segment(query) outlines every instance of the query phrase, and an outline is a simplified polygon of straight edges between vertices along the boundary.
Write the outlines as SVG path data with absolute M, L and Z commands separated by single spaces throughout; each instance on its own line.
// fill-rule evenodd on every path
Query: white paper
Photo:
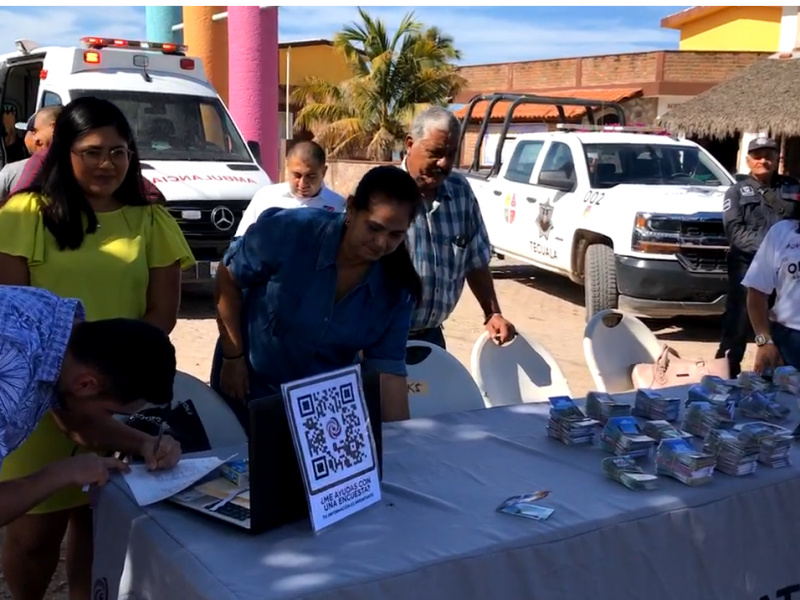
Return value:
M 207 475 L 230 459 L 222 460 L 215 457 L 207 457 L 203 458 L 183 458 L 173 469 L 152 471 L 142 464 L 130 465 L 130 472 L 122 474 L 139 506 L 145 506 L 165 500 L 175 495 L 189 487 Z
M 320 376 L 284 384 L 282 390 L 305 485 L 313 529 L 318 531 L 351 515 L 379 501 L 381 497 L 374 443 L 362 390 L 359 366 L 353 366 Z

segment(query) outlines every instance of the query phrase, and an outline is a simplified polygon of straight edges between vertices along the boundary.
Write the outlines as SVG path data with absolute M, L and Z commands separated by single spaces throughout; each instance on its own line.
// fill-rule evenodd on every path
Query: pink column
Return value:
M 280 141 L 278 137 L 279 81 L 278 6 L 261 9 L 253 6 L 228 6 L 228 56 L 229 106 L 232 116 L 247 140 L 259 142 L 261 149 L 261 164 L 273 182 L 279 181 L 278 169 Z

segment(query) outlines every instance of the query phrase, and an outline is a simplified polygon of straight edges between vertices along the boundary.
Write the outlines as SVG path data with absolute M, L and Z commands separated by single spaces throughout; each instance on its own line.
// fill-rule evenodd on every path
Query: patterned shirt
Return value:
M 478 203 L 466 179 L 461 174 L 451 173 L 437 191 L 436 199 L 419 215 L 408 231 L 407 244 L 416 269 L 422 280 L 423 296 L 422 301 L 412 314 L 411 333 L 437 327 L 446 320 L 454 309 L 462 293 L 467 273 L 488 265 L 491 259 L 491 245 Z
M 33 431 L 42 417 L 56 402 L 56 386 L 62 363 L 75 320 L 83 320 L 85 316 L 82 304 L 77 299 L 63 299 L 45 290 L 31 287 L 0 286 L 0 465 L 5 457 L 20 446 Z
M 47 148 L 35 153 L 28 159 L 9 196 L 26 189 L 37 186 L 41 183 L 41 176 L 43 168 L 44 160 L 48 152 Z M 158 188 L 144 177 L 141 177 L 145 198 L 149 201 L 158 204 L 164 204 L 166 201 L 163 195 Z

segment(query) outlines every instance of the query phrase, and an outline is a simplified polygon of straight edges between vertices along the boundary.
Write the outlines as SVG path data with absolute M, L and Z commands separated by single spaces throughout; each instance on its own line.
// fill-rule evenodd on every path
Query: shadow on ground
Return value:
M 584 292 L 582 287 L 557 274 L 547 272 L 528 265 L 499 265 L 491 267 L 493 278 L 497 280 L 512 280 L 552 296 L 556 297 L 577 307 L 584 307 Z
M 179 311 L 178 318 L 183 319 L 207 319 L 215 317 L 215 311 L 213 289 L 213 284 L 206 284 L 192 283 L 182 285 L 181 307 Z
M 583 288 L 562 276 L 541 270 L 528 265 L 514 264 L 510 265 L 503 264 L 491 267 L 494 280 L 512 280 L 562 300 L 580 308 L 585 306 Z M 644 323 L 664 342 L 674 341 L 711 343 L 719 341 L 721 334 L 721 317 L 679 317 L 674 319 L 643 319 Z

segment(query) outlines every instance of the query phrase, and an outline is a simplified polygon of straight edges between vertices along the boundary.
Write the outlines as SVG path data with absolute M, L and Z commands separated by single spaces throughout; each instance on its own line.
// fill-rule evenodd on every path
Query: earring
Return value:
M 350 226 L 350 220 L 348 219 L 346 219 L 344 224 L 346 228 Z

